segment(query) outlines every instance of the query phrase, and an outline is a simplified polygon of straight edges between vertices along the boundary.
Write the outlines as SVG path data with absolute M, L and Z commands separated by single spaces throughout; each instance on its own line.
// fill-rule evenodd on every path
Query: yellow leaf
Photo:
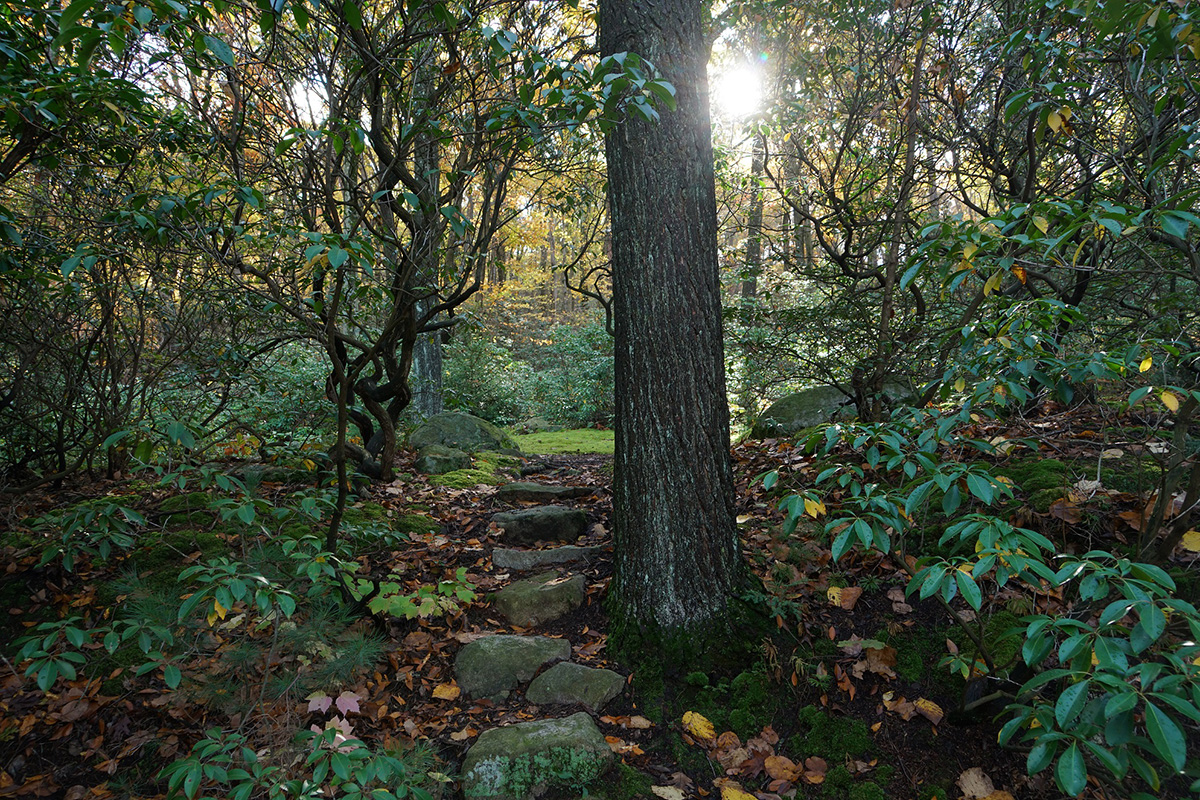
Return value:
M 932 701 L 924 698 L 920 698 L 915 703 L 916 711 L 928 719 L 935 725 L 939 724 L 944 717 L 944 713 L 940 706 Z
M 699 739 L 706 741 L 714 739 L 716 734 L 713 724 L 703 716 L 695 712 L 689 711 L 683 715 L 682 722 L 685 728 L 690 734 Z
M 753 516 L 748 514 L 745 514 L 736 516 L 736 524 L 744 524 L 752 520 Z
M 972 243 L 964 244 L 963 251 L 963 258 L 969 260 L 978 249 L 978 246 Z
M 1047 218 L 1040 216 L 1035 216 L 1033 219 L 1035 226 L 1044 234 L 1048 233 L 1048 226 L 1049 224 Z
M 1200 531 L 1190 530 L 1182 537 L 1181 543 L 1184 548 L 1191 552 L 1200 552 Z
M 721 800 L 756 800 L 756 798 L 739 787 L 731 784 L 726 784 L 721 787 Z
M 963 391 L 965 388 L 965 379 L 960 377 L 955 383 L 954 386 L 955 391 Z
M 1013 274 L 1023 285 L 1027 283 L 1028 276 L 1025 268 L 1020 266 L 1014 266 L 1011 270 Z
M 454 700 L 458 698 L 461 692 L 460 687 L 452 683 L 444 683 L 435 687 L 432 694 L 435 699 L 446 700 Z
M 1058 112 L 1050 112 L 1047 118 L 1047 123 L 1052 130 L 1056 132 L 1060 130 L 1064 121 Z
M 989 278 L 984 287 L 984 292 L 985 296 L 989 295 L 1001 287 L 1002 273 L 998 271 Z
M 1172 392 L 1164 390 L 1161 395 L 1161 399 L 1164 405 L 1172 412 L 1177 412 L 1179 408 L 1179 400 Z
M 816 518 L 827 512 L 823 502 L 810 500 L 812 499 L 805 498 L 805 512 L 811 517 Z
M 316 464 L 313 460 L 305 458 L 307 459 L 303 459 L 302 464 L 306 471 L 316 471 Z
M 207 616 L 207 621 L 210 626 L 214 624 L 218 618 L 224 620 L 226 616 L 228 609 L 223 606 L 219 601 L 214 599 L 214 606 L 212 611 Z
M 1139 366 L 1139 372 L 1143 373 L 1147 371 L 1151 368 L 1153 363 L 1152 356 L 1147 355 L 1142 361 Z

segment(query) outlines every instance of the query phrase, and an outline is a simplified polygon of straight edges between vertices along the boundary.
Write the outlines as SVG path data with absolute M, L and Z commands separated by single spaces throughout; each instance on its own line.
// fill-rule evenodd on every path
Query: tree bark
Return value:
M 630 117 L 615 127 L 606 138 L 612 228 L 616 398 L 614 497 L 615 572 L 611 601 L 625 636 L 704 647 L 730 630 L 730 602 L 743 573 L 735 525 L 717 259 L 716 205 L 706 77 L 708 46 L 702 30 L 702 4 L 693 0 L 661 0 L 655 3 L 600 0 L 600 52 L 634 52 L 653 62 L 676 90 L 677 110 L 662 109 L 659 122 Z

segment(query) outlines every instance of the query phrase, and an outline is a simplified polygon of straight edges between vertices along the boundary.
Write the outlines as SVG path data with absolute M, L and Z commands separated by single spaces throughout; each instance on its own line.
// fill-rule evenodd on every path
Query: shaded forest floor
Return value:
M 603 601 L 611 574 L 609 455 L 533 455 L 526 480 L 592 489 L 571 504 L 586 511 L 590 527 L 577 544 L 606 546 L 605 555 L 572 570 L 587 576 L 587 600 L 576 612 L 532 631 L 511 628 L 487 603 L 487 595 L 516 577 L 491 563 L 499 532 L 490 517 L 515 505 L 497 501 L 494 485 L 436 486 L 401 463 L 402 479 L 368 489 L 349 514 L 346 538 L 359 575 L 390 581 L 421 610 L 418 616 L 349 614 L 335 598 L 293 578 L 298 561 L 280 543 L 321 535 L 321 526 L 297 514 L 267 510 L 292 508 L 299 486 L 265 480 L 257 487 L 258 513 L 250 524 L 222 508 L 220 491 L 182 492 L 139 481 L 95 482 L 19 499 L 3 521 L 0 638 L 0 797 L 156 797 L 167 791 L 158 773 L 212 727 L 241 736 L 261 756 L 291 769 L 304 759 L 294 734 L 331 723 L 404 761 L 416 780 L 436 795 L 451 796 L 460 758 L 482 731 L 498 725 L 573 713 L 579 708 L 532 706 L 519 691 L 506 702 L 467 701 L 454 682 L 453 660 L 460 645 L 491 633 L 536 633 L 570 640 L 574 661 L 627 674 L 626 691 L 595 717 L 621 763 L 598 793 L 613 800 L 723 796 L 724 800 L 936 798 L 1049 798 L 1059 796 L 1048 773 L 1026 777 L 1024 753 L 997 747 L 996 703 L 964 714 L 961 707 L 995 686 L 952 675 L 940 662 L 949 651 L 970 649 L 942 604 L 904 595 L 908 574 L 887 556 L 854 553 L 834 564 L 819 520 L 785 537 L 778 499 L 815 478 L 816 459 L 786 441 L 766 441 L 735 446 L 739 523 L 747 558 L 758 580 L 752 599 L 767 609 L 769 633 L 747 633 L 757 657 L 737 674 L 634 675 L 609 653 Z M 1010 514 L 1070 550 L 1125 547 L 1137 531 L 1156 480 L 1153 435 L 1130 419 L 1115 431 L 1103 420 L 1076 412 L 980 428 L 979 437 L 1013 442 L 997 462 L 1024 488 Z M 13 640 L 44 620 L 78 616 L 80 628 L 110 622 L 116 615 L 179 629 L 171 656 L 138 675 L 146 658 L 131 640 L 111 653 L 98 641 L 84 645 L 87 661 L 44 691 L 13 662 Z M 286 622 L 256 611 L 252 591 L 188 624 L 177 624 L 179 597 L 199 585 L 182 585 L 179 572 L 216 557 L 292 589 L 302 602 Z M 85 554 L 67 570 L 60 559 L 40 564 L 46 532 L 31 523 L 40 516 L 79 505 L 130 508 L 144 520 L 131 526 L 131 542 L 103 559 Z M 1012 583 L 986 594 L 982 627 L 1004 659 L 1013 659 L 1021 643 L 1001 637 L 1023 613 L 1067 613 L 1061 599 Z M 1196 554 L 1181 548 L 1171 560 L 1182 597 L 1196 601 Z M 784 478 L 769 494 L 755 478 L 778 467 Z M 453 593 L 456 574 L 475 585 L 478 599 Z M 924 548 L 935 548 L 942 521 L 932 519 Z M 172 690 L 168 667 L 180 669 L 181 682 Z M 712 738 L 697 721 L 687 711 L 713 723 Z M 1095 784 L 1085 794 L 1110 798 Z

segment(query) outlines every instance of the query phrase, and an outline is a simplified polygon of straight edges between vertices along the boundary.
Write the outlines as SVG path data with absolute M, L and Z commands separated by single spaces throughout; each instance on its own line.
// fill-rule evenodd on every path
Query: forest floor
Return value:
M 587 511 L 589 528 L 576 544 L 604 546 L 606 555 L 570 569 L 587 577 L 587 600 L 573 613 L 533 630 L 513 629 L 486 599 L 515 576 L 491 563 L 500 532 L 490 518 L 514 505 L 497 501 L 494 485 L 436 486 L 402 462 L 400 480 L 368 489 L 347 520 L 359 574 L 392 579 L 422 608 L 420 616 L 347 616 L 329 597 L 303 597 L 291 620 L 256 612 L 252 590 L 179 632 L 171 656 L 135 675 L 147 658 L 129 642 L 110 653 L 99 641 L 85 643 L 86 665 L 67 666 L 45 692 L 13 660 L 12 640 L 48 619 L 77 616 L 80 628 L 110 623 L 114 615 L 174 627 L 180 597 L 201 585 L 181 585 L 180 570 L 220 557 L 282 583 L 296 562 L 278 543 L 321 532 L 294 515 L 269 516 L 263 508 L 287 508 L 298 487 L 265 481 L 258 487 L 259 512 L 251 525 L 222 510 L 219 492 L 188 493 L 141 481 L 89 482 L 19 499 L 3 520 L 0 643 L 0 797 L 159 797 L 167 790 L 158 770 L 187 753 L 206 730 L 217 728 L 287 769 L 304 758 L 292 741 L 297 731 L 329 725 L 333 697 L 345 732 L 396 755 L 433 794 L 451 797 L 460 760 L 480 733 L 495 726 L 576 712 L 579 708 L 532 706 L 518 690 L 506 702 L 470 701 L 455 685 L 453 659 L 462 644 L 493 633 L 534 633 L 569 640 L 575 662 L 627 675 L 626 691 L 595 716 L 620 764 L 597 793 L 612 800 L 693 798 L 830 800 L 1051 798 L 1060 796 L 1048 772 L 1026 776 L 1024 753 L 996 745 L 1001 705 L 960 713 L 983 684 L 949 674 L 942 657 L 969 645 L 942 604 L 905 595 L 908 574 L 887 556 L 853 553 L 834 564 L 819 523 L 784 536 L 779 487 L 767 493 L 757 477 L 779 467 L 793 490 L 815 477 L 815 458 L 787 442 L 768 440 L 735 446 L 739 530 L 772 630 L 751 634 L 758 657 L 737 675 L 638 676 L 608 652 L 604 598 L 611 575 L 611 455 L 547 453 L 526 480 L 589 488 L 590 493 L 570 504 Z M 1105 428 L 1106 421 L 1075 413 L 996 425 L 978 435 L 1021 443 L 1000 459 L 1029 488 L 1012 513 L 1069 549 L 1119 546 L 1134 533 L 1150 491 L 1140 466 L 1149 454 L 1147 436 Z M 43 564 L 44 530 L 34 520 L 80 504 L 93 510 L 116 506 L 136 512 L 130 542 L 105 559 L 85 553 L 67 569 L 60 557 Z M 1012 584 L 987 595 L 982 629 L 999 642 L 1021 613 L 1065 611 L 1056 598 Z M 475 585 L 476 600 L 420 592 L 457 575 Z M 1180 549 L 1172 562 L 1194 596 L 1197 554 Z M 232 796 L 233 778 L 209 772 L 202 783 L 213 796 Z M 711 739 L 682 721 L 689 711 L 714 725 Z M 1109 797 L 1094 783 L 1084 796 Z

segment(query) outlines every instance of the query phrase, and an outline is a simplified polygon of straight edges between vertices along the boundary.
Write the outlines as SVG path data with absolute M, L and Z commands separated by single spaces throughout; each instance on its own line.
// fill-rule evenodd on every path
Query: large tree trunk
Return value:
M 606 140 L 613 239 L 613 290 L 615 317 L 616 437 L 614 488 L 615 573 L 612 591 L 619 636 L 707 646 L 730 630 L 730 601 L 743 573 L 736 532 L 729 447 L 716 241 L 716 211 L 706 74 L 708 49 L 701 27 L 702 4 L 693 0 L 662 0 L 653 4 L 626 0 L 600 0 L 601 53 L 632 51 L 652 61 L 677 91 L 677 111 L 664 110 L 657 124 L 630 117 L 611 132 Z

